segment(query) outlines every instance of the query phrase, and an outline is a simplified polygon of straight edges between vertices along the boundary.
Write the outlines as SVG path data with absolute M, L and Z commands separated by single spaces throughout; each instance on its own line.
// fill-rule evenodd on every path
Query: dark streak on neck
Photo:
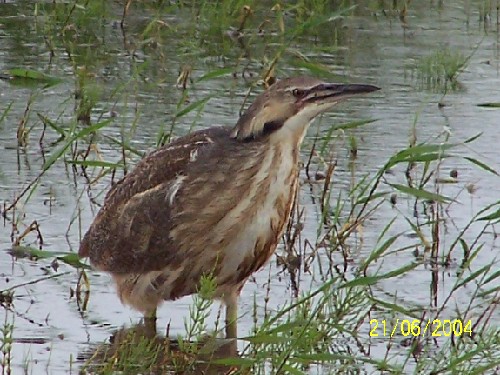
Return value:
M 263 129 L 263 135 L 267 135 L 272 133 L 282 128 L 284 124 L 284 119 L 278 119 L 280 120 L 275 120 L 268 122 L 265 123 Z

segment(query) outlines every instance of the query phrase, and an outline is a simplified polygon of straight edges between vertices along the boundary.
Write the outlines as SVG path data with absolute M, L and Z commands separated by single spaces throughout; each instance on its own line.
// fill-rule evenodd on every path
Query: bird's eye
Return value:
M 307 93 L 303 90 L 299 89 L 293 89 L 292 93 L 294 97 L 300 98 L 304 96 Z

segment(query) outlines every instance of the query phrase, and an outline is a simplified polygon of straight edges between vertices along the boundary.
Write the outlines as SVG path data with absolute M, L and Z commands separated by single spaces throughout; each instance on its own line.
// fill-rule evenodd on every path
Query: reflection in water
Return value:
M 193 374 L 228 374 L 238 370 L 236 366 L 229 364 L 224 364 L 225 359 L 229 363 L 238 358 L 237 341 L 210 337 L 203 338 L 196 342 L 185 342 L 158 335 L 155 328 L 147 324 L 139 324 L 130 328 L 122 328 L 112 334 L 108 343 L 89 348 L 80 354 L 78 360 L 84 362 L 81 371 L 104 373 L 119 371 L 139 373 L 143 371 L 156 374 L 174 373 Z

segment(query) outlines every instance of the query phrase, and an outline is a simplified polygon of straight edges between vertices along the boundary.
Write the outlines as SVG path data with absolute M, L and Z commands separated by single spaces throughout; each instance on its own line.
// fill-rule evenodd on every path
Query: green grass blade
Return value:
M 95 132 L 109 124 L 113 119 L 108 119 L 101 122 L 95 124 L 91 126 L 85 128 L 79 132 L 68 139 L 61 147 L 51 154 L 42 167 L 44 171 L 48 170 L 64 153 L 77 139 L 83 138 L 91 133 Z
M 39 72 L 34 70 L 21 68 L 12 68 L 14 69 L 7 70 L 6 73 L 9 77 L 9 82 L 16 84 L 24 84 L 29 85 L 34 82 L 44 84 L 45 88 L 53 86 L 63 81 L 62 79 Z
M 494 212 L 488 215 L 484 216 L 481 217 L 476 220 L 480 221 L 491 221 L 493 220 L 500 219 L 500 209 L 499 209 Z
M 453 199 L 439 194 L 430 192 L 426 190 L 409 187 L 405 185 L 397 184 L 388 184 L 397 190 L 420 199 L 430 200 L 438 202 L 443 203 L 454 201 Z
M 498 172 L 491 167 L 480 161 L 474 158 L 470 157 L 463 157 L 467 160 L 481 168 L 498 176 L 499 175 Z
M 417 262 L 414 262 L 402 267 L 379 276 L 371 276 L 359 277 L 353 280 L 346 282 L 338 288 L 350 288 L 356 286 L 369 286 L 374 284 L 381 280 L 396 277 L 407 272 L 412 270 L 421 264 Z
M 231 74 L 232 74 L 234 70 L 233 66 L 228 68 L 223 68 L 208 72 L 196 80 L 197 83 L 203 81 L 212 79 Z
M 47 125 L 59 134 L 60 136 L 65 137 L 67 136 L 66 132 L 63 128 L 59 126 L 48 118 L 39 113 L 37 113 L 37 115 L 44 125 Z
M 111 168 L 109 169 L 122 167 L 124 165 L 121 163 L 115 163 L 96 160 L 68 160 L 67 162 L 68 164 L 79 165 L 87 167 L 96 167 Z
M 198 108 L 202 108 L 211 98 L 213 96 L 208 96 L 207 98 L 201 99 L 190 104 L 176 113 L 175 118 L 177 119 Z

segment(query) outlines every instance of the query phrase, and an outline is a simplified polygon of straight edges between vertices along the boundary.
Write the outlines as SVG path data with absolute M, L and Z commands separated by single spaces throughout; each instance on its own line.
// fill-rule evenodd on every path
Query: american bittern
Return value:
M 342 99 L 378 90 L 376 86 L 360 84 L 333 84 L 306 77 L 282 79 L 260 95 L 232 128 L 213 127 L 184 136 L 151 153 L 109 191 L 102 207 L 84 238 L 78 251 L 81 257 L 90 257 L 91 264 L 97 269 L 109 272 L 115 280 L 121 301 L 144 313 L 146 317 L 155 318 L 157 306 L 165 301 L 196 293 L 202 275 L 212 275 L 216 282 L 215 296 L 226 304 L 226 334 L 228 338 L 236 338 L 237 298 L 246 280 L 266 263 L 275 250 L 289 218 L 298 182 L 299 149 L 310 122 Z

